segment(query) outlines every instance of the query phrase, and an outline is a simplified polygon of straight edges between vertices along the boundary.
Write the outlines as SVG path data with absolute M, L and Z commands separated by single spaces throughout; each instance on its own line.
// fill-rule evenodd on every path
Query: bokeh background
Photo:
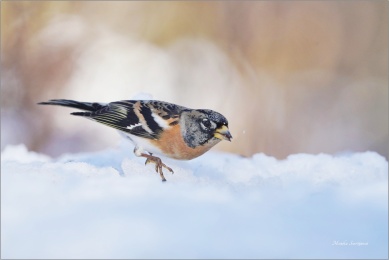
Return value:
M 37 106 L 37 102 L 58 98 L 105 102 L 130 99 L 140 92 L 149 93 L 155 98 L 194 108 L 209 108 L 220 112 L 228 118 L 234 139 L 232 143 L 222 142 L 216 149 L 248 156 L 260 152 L 282 159 L 292 153 L 335 153 L 372 150 L 388 157 L 388 1 L 143 1 L 2 1 L 1 6 L 1 146 L 23 143 L 30 149 L 56 156 L 66 153 L 96 151 L 117 145 L 120 138 L 116 131 L 87 120 L 70 116 L 71 109 Z

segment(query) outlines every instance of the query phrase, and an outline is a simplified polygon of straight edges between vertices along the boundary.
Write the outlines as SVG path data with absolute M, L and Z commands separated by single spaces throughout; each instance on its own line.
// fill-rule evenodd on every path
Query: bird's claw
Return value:
M 162 168 L 164 167 L 165 168 L 171 172 L 173 175 L 174 171 L 171 168 L 164 164 L 160 158 L 159 157 L 151 156 L 153 155 L 142 154 L 142 156 L 147 158 L 145 162 L 145 166 L 146 165 L 149 163 L 155 163 L 155 171 L 160 174 L 162 181 L 166 181 L 165 177 L 164 177 Z

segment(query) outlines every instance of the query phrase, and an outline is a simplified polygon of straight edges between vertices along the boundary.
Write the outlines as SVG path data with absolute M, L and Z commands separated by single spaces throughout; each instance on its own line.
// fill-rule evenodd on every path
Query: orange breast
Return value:
M 185 142 L 182 136 L 179 124 L 173 126 L 168 129 L 165 129 L 161 135 L 159 140 L 152 140 L 152 143 L 158 147 L 166 156 L 176 159 L 185 160 L 189 160 L 197 157 L 203 154 L 215 145 L 213 144 L 207 144 L 193 148 L 189 147 Z

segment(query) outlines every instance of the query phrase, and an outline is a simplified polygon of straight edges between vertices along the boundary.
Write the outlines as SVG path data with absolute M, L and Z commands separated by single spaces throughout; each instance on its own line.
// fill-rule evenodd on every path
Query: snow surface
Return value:
M 124 143 L 117 147 L 96 153 L 68 154 L 55 159 L 28 151 L 24 145 L 6 147 L 1 156 L 1 258 L 8 258 L 239 258 L 388 258 L 388 162 L 376 152 L 352 153 L 333 156 L 325 154 L 292 154 L 285 160 L 279 160 L 259 153 L 247 159 L 238 155 L 210 152 L 192 161 L 163 160 L 166 164 L 174 169 L 175 174 L 165 173 L 168 182 L 163 183 L 151 164 L 144 167 L 144 159 L 135 157 L 130 144 Z

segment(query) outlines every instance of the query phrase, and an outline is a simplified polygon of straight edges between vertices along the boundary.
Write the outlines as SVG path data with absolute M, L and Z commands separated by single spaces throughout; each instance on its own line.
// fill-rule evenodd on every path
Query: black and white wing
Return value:
M 152 100 L 148 101 L 140 101 L 127 100 L 123 101 L 112 102 L 104 106 L 97 110 L 89 112 L 74 112 L 73 115 L 82 116 L 130 134 L 149 139 L 157 139 L 165 127 L 166 128 L 178 124 L 180 113 L 187 108 L 165 102 Z

